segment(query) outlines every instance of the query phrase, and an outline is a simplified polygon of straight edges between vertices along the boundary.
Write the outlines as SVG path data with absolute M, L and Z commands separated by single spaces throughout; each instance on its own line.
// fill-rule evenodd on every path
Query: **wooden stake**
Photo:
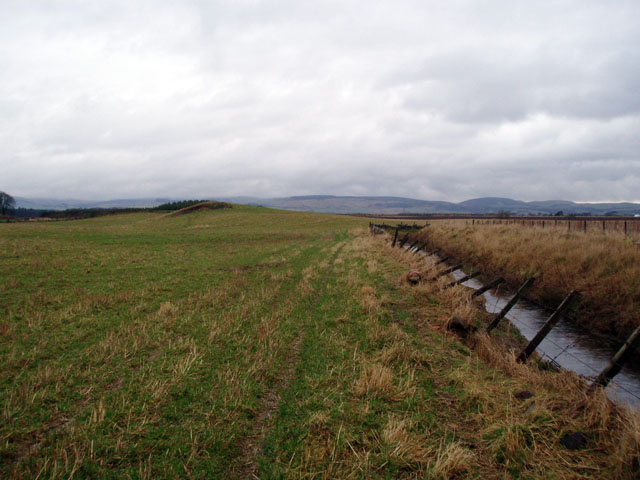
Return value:
M 609 363 L 593 382 L 593 386 L 601 386 L 606 387 L 612 378 L 619 373 L 639 342 L 640 340 L 640 326 L 638 326 L 614 356 Z
M 534 282 L 536 278 L 531 277 L 520 287 L 514 296 L 497 315 L 489 325 L 486 329 L 486 332 L 489 333 L 497 326 L 501 319 L 505 317 L 506 315 L 517 302 L 518 300 Z
M 398 235 L 398 227 L 396 227 L 394 236 L 393 238 L 392 247 L 395 247 Z
M 463 267 L 462 263 L 457 265 L 455 265 L 437 274 L 433 279 L 436 279 L 451 273 Z
M 579 294 L 575 290 L 569 293 L 569 294 L 552 314 L 534 337 L 520 354 L 517 358 L 517 362 L 525 362 L 550 331 L 557 323 L 561 317 L 562 313 L 567 309 Z
M 462 284 L 463 283 L 471 279 L 476 277 L 482 273 L 478 271 L 471 274 L 465 276 L 447 285 L 447 288 Z
M 485 292 L 496 287 L 498 285 L 504 282 L 504 280 L 501 276 L 488 284 L 475 291 L 472 295 L 472 298 L 481 295 Z

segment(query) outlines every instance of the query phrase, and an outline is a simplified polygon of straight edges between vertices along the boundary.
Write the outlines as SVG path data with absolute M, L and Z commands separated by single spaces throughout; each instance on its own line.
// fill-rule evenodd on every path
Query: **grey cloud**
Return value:
M 640 6 L 635 2 L 426 2 L 408 0 L 396 2 L 204 2 L 181 2 L 2 2 L 0 13 L 0 189 L 22 196 L 86 197 L 255 195 L 274 196 L 316 193 L 402 195 L 455 201 L 483 195 L 510 196 L 527 200 L 564 197 L 573 200 L 639 200 L 635 185 L 640 172 L 640 98 L 635 90 L 640 83 L 640 65 L 635 46 L 640 43 Z

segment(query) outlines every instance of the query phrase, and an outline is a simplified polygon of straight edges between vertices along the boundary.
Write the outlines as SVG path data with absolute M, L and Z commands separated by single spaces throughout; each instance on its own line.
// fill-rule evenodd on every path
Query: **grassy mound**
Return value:
M 231 204 L 224 202 L 212 201 L 204 202 L 189 206 L 171 213 L 169 216 L 176 216 L 183 215 L 205 210 L 214 210 L 228 208 L 232 208 Z

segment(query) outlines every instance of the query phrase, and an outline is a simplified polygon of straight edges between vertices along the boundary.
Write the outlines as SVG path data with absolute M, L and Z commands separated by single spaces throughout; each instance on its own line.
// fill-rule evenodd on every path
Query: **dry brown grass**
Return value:
M 640 473 L 640 417 L 637 413 L 613 404 L 601 389 L 590 393 L 583 380 L 571 372 L 556 373 L 540 370 L 535 362 L 523 364 L 516 361 L 517 351 L 484 333 L 472 334 L 466 343 L 476 350 L 466 361 L 444 373 L 441 382 L 460 386 L 464 392 L 457 405 L 473 422 L 475 431 L 467 434 L 493 462 L 495 466 L 533 478 L 548 478 L 549 472 L 556 472 L 556 478 L 607 478 L 626 479 L 637 478 Z M 443 348 L 451 343 L 445 325 L 454 312 L 473 324 L 483 314 L 469 301 L 469 291 L 463 287 L 442 288 L 451 278 L 423 282 L 417 286 L 410 286 L 403 275 L 398 275 L 397 283 L 414 292 L 418 303 L 431 298 L 452 314 L 430 320 L 431 326 L 441 326 L 440 331 L 426 327 L 427 334 L 442 336 Z M 465 475 L 471 461 L 477 460 L 461 443 L 444 445 L 432 471 L 437 478 L 452 478 Z M 409 268 L 430 274 L 438 270 L 433 261 L 392 247 L 382 239 L 374 239 L 388 255 Z M 403 362 L 413 354 L 398 342 L 380 353 L 376 360 L 384 365 Z M 570 452 L 559 444 L 560 436 L 573 432 L 585 432 L 589 439 L 587 449 Z M 516 400 L 513 394 L 524 389 L 534 392 L 534 397 L 524 401 Z M 487 364 L 497 372 L 490 377 L 482 374 Z M 456 400 L 452 399 L 444 405 L 456 404 Z
M 363 396 L 371 394 L 378 395 L 384 398 L 392 398 L 396 396 L 396 391 L 393 380 L 394 378 L 392 370 L 380 364 L 367 364 L 362 367 L 360 376 L 353 386 L 353 393 L 357 396 Z
M 554 307 L 572 290 L 578 290 L 583 296 L 576 316 L 578 321 L 590 327 L 624 336 L 640 324 L 640 317 L 637 313 L 640 302 L 640 249 L 629 240 L 617 235 L 570 233 L 538 228 L 526 228 L 516 225 L 472 225 L 459 222 L 436 221 L 417 236 L 433 247 L 441 248 L 444 255 L 454 257 L 478 268 L 487 274 L 502 276 L 514 285 L 519 285 L 532 275 L 538 279 L 529 291 L 528 296 Z

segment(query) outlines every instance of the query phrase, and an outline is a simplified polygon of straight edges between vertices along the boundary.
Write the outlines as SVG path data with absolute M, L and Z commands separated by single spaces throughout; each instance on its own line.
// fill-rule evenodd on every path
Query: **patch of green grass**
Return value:
M 389 248 L 382 239 L 366 236 L 366 219 L 235 206 L 231 209 L 199 211 L 179 216 L 151 213 L 119 215 L 67 222 L 2 224 L 0 235 L 0 477 L 15 478 L 418 478 L 562 478 L 577 471 L 585 478 L 598 478 L 603 466 L 615 465 L 620 479 L 633 469 L 633 429 L 619 430 L 620 417 L 603 402 L 589 413 L 583 404 L 578 414 L 565 397 L 571 392 L 542 374 L 490 365 L 478 353 L 439 327 L 462 305 L 460 289 L 441 296 L 435 286 L 409 287 L 403 279 L 409 266 L 422 268 L 415 258 Z M 558 433 L 575 427 L 599 429 L 598 443 L 590 453 L 557 451 Z M 526 388 L 535 390 L 537 407 L 516 401 L 511 393 Z M 616 455 L 612 455 L 612 438 L 621 438 Z

